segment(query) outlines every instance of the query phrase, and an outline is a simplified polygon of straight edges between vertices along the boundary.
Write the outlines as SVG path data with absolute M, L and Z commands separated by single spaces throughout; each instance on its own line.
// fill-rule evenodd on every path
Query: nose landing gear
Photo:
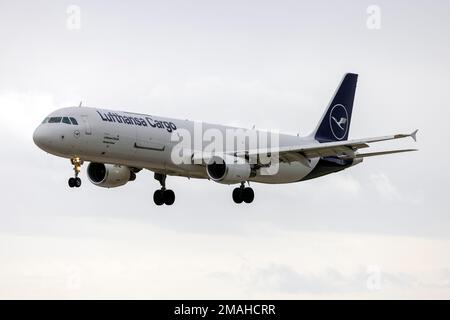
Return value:
M 166 176 L 165 174 L 155 173 L 154 178 L 159 181 L 161 185 L 161 189 L 155 191 L 153 197 L 154 203 L 159 206 L 163 205 L 164 204 L 169 205 L 169 206 L 173 204 L 175 200 L 175 194 L 173 190 L 167 189 L 165 184 Z
M 81 185 L 81 180 L 78 176 L 81 169 L 81 165 L 83 164 L 83 161 L 78 158 L 73 158 L 72 160 L 71 158 L 71 163 L 74 167 L 74 169 L 75 177 L 73 177 L 69 178 L 68 183 L 68 184 L 70 188 L 75 188 L 73 187 L 79 188 Z
M 236 204 L 240 204 L 243 202 L 248 203 L 252 203 L 254 199 L 254 193 L 253 189 L 249 187 L 245 187 L 245 183 L 243 182 L 242 182 L 240 187 L 234 189 L 232 195 L 233 200 Z

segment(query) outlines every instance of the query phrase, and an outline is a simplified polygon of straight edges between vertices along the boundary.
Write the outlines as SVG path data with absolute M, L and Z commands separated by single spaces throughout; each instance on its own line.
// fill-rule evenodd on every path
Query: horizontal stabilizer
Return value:
M 357 154 L 353 157 L 356 158 L 362 158 L 376 156 L 391 154 L 401 153 L 408 152 L 418 151 L 418 149 L 404 149 L 400 150 L 395 150 L 378 152 L 368 153 Z

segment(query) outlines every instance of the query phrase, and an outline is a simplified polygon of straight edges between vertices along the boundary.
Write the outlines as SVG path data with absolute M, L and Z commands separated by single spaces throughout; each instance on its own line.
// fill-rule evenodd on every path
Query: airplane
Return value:
M 317 178 L 349 168 L 362 162 L 364 158 L 383 155 L 417 151 L 417 149 L 392 150 L 367 153 L 357 152 L 373 143 L 410 137 L 415 141 L 418 129 L 409 134 L 398 134 L 362 139 L 348 140 L 358 75 L 353 73 L 346 73 L 343 78 L 314 131 L 306 136 L 278 134 L 274 142 L 262 144 L 263 130 L 241 128 L 154 116 L 145 114 L 109 110 L 81 106 L 64 108 L 51 112 L 36 129 L 33 135 L 34 143 L 43 150 L 58 157 L 70 159 L 75 175 L 68 180 L 69 187 L 76 188 L 81 187 L 80 170 L 84 162 L 89 162 L 87 169 L 88 179 L 96 186 L 108 188 L 120 187 L 136 179 L 136 174 L 143 169 L 151 170 L 162 187 L 154 192 L 153 199 L 156 205 L 172 205 L 175 201 L 175 194 L 173 190 L 166 188 L 166 176 L 172 176 L 205 179 L 228 185 L 240 185 L 232 191 L 232 198 L 235 203 L 252 203 L 255 195 L 250 183 L 282 184 L 299 182 Z M 230 148 L 211 148 L 206 151 L 204 141 L 196 145 L 188 141 L 184 146 L 181 142 L 181 133 L 194 135 L 200 126 L 200 134 L 206 130 L 212 131 L 216 136 L 233 132 L 240 141 Z M 257 137 L 256 147 L 248 142 L 248 136 Z M 179 155 L 184 161 L 178 161 L 174 155 Z

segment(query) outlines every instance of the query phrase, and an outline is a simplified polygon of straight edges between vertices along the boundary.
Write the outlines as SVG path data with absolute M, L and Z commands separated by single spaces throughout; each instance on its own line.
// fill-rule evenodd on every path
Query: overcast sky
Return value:
M 113 3 L 109 1 L 0 1 L 0 142 L 2 146 L 0 232 L 0 298 L 445 298 L 450 298 L 450 222 L 448 124 L 450 117 L 450 2 L 446 1 L 192 1 L 132 1 Z M 69 161 L 48 155 L 33 145 L 32 132 L 47 114 L 58 108 L 80 104 L 166 116 L 249 127 L 270 128 L 293 134 L 308 134 L 316 125 L 341 78 L 345 72 L 360 73 L 350 133 L 352 139 L 419 130 L 417 145 L 411 139 L 376 145 L 375 149 L 417 147 L 419 152 L 366 159 L 364 163 L 349 170 L 312 181 L 272 186 L 253 184 L 256 196 L 253 205 L 235 205 L 231 198 L 232 187 L 212 182 L 169 177 L 167 183 L 177 194 L 175 206 L 155 207 L 151 196 L 159 185 L 150 172 L 140 172 L 136 181 L 120 188 L 108 190 L 91 185 L 82 171 L 83 187 L 71 190 L 66 184 L 73 171 Z M 380 20 L 374 24 L 366 10 L 375 3 L 381 11 Z M 80 25 L 72 15 L 80 9 Z

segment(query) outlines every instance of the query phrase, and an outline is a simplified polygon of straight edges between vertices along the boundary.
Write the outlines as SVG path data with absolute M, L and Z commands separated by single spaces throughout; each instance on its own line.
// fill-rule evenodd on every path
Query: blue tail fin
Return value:
M 348 139 L 350 125 L 354 99 L 358 76 L 357 74 L 348 73 L 344 77 L 322 118 L 317 128 L 314 133 L 314 137 L 317 141 L 322 142 L 342 141 Z

